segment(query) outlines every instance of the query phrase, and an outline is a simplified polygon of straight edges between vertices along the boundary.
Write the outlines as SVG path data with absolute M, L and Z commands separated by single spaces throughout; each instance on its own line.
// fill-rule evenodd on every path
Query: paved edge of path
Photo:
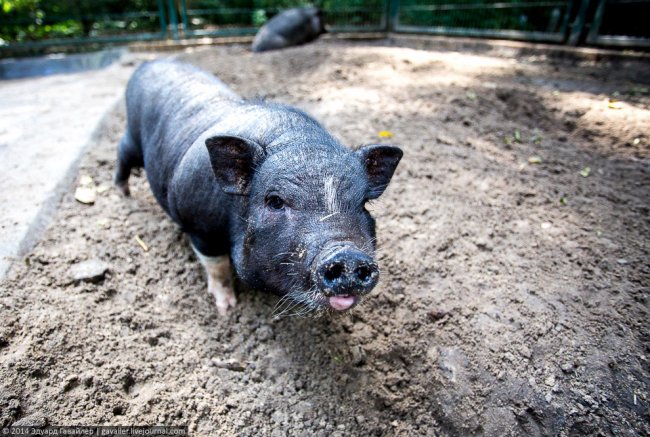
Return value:
M 132 72 L 140 62 L 157 56 L 141 53 L 136 55 L 126 54 L 120 61 L 104 69 L 72 74 L 0 82 L 0 96 L 7 97 L 7 105 L 4 110 L 11 118 L 0 126 L 0 167 L 9 174 L 0 184 L 0 200 L 4 205 L 0 220 L 2 234 L 0 238 L 0 280 L 6 278 L 11 268 L 40 241 L 56 215 L 63 197 L 74 184 L 82 158 L 97 139 L 106 120 L 118 105 L 122 104 L 126 83 Z M 39 93 L 48 98 L 41 100 L 37 97 Z M 31 103 L 32 98 L 39 103 Z

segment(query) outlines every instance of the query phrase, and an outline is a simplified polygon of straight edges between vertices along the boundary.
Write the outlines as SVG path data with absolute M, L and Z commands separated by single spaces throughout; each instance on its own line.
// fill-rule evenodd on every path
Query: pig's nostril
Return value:
M 370 269 L 366 266 L 360 266 L 362 267 L 358 267 L 355 271 L 355 273 L 357 277 L 360 281 L 365 282 L 369 280 L 371 276 L 372 273 Z
M 353 248 L 336 249 L 334 253 L 326 253 L 325 259 L 318 261 L 312 273 L 314 282 L 326 296 L 333 296 L 364 295 L 371 291 L 377 282 L 379 273 L 377 265 L 370 256 Z
M 344 271 L 344 268 L 342 264 L 337 263 L 327 268 L 324 274 L 325 279 L 329 281 L 333 281 L 341 277 Z

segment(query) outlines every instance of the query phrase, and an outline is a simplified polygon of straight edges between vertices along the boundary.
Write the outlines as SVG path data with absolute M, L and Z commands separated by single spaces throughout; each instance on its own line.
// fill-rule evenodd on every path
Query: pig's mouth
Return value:
M 335 310 L 340 311 L 344 311 L 349 309 L 355 306 L 360 300 L 358 296 L 350 295 L 338 295 L 336 296 L 332 296 L 328 298 L 328 302 L 329 306 Z
M 329 296 L 313 288 L 306 292 L 297 290 L 286 294 L 281 297 L 273 311 L 273 317 L 276 319 L 292 316 L 305 317 L 320 317 L 326 314 L 339 313 L 345 312 L 359 305 L 363 298 L 362 296 L 349 294 L 331 295 Z
M 324 293 L 319 293 L 315 296 L 312 295 L 310 304 L 307 304 L 319 312 L 326 313 L 332 311 L 336 313 L 346 312 L 357 306 L 361 303 L 363 296 L 351 294 L 328 295 Z

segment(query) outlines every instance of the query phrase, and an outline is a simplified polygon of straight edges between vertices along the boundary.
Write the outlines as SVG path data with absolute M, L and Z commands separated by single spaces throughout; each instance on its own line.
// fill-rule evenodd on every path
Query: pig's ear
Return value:
M 263 148 L 256 143 L 240 137 L 232 136 L 215 136 L 206 139 L 205 143 L 208 150 L 213 171 L 217 179 L 226 193 L 240 195 L 247 195 L 250 190 L 250 184 L 256 165 L 263 158 Z
M 383 145 L 367 145 L 362 147 L 355 152 L 361 159 L 365 166 L 368 178 L 369 186 L 367 196 L 368 199 L 376 199 L 382 194 L 388 185 L 396 168 L 403 154 L 402 150 L 398 147 Z

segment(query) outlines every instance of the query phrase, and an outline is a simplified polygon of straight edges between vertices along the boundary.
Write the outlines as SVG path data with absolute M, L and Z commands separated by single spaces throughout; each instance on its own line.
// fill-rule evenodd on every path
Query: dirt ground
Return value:
M 242 289 L 238 305 L 229 315 L 220 318 L 206 289 L 206 279 L 185 237 L 157 206 L 142 174 L 132 179 L 133 198 L 125 200 L 109 187 L 125 116 L 122 105 L 105 121 L 95 144 L 81 165 L 80 176 L 89 175 L 101 189 L 94 206 L 75 202 L 72 187 L 45 238 L 0 285 L 0 424 L 187 424 L 194 435 L 362 436 L 371 435 L 650 435 L 650 391 L 648 296 L 650 281 L 650 70 L 648 62 L 558 60 L 534 53 L 511 57 L 365 43 L 321 42 L 308 46 L 253 56 L 244 46 L 216 47 L 183 53 L 180 57 L 215 73 L 244 97 L 263 96 L 307 109 L 349 146 L 377 142 L 398 143 L 406 152 L 390 187 L 375 207 L 382 280 L 363 306 L 338 317 L 272 319 L 277 297 Z M 103 261 L 108 271 L 91 282 L 73 280 L 75 265 L 87 260 Z M 395 134 L 391 139 L 377 138 L 384 129 Z M 149 247 L 145 252 L 135 239 L 136 235 Z

